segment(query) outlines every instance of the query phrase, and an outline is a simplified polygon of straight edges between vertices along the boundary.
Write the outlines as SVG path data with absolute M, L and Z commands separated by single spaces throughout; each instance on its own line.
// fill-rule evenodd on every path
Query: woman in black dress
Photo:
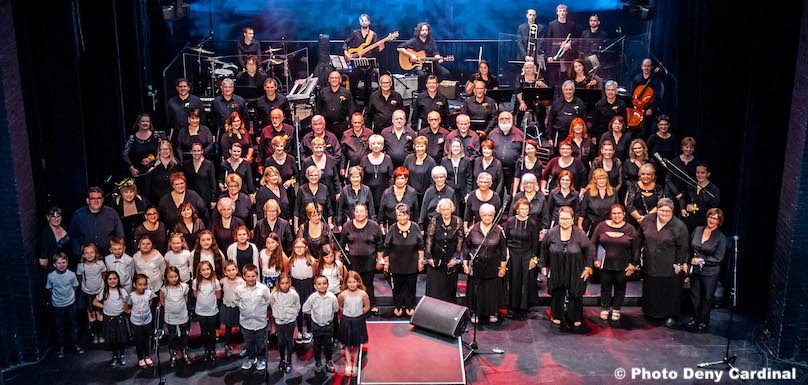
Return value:
M 686 226 L 682 221 L 674 217 L 674 204 L 669 198 L 662 198 L 657 202 L 655 214 L 649 214 L 640 224 L 638 228 L 639 248 L 642 252 L 643 268 L 643 293 L 642 302 L 644 315 L 653 320 L 665 320 L 665 326 L 670 327 L 676 326 L 680 309 L 681 281 L 679 274 L 684 272 L 688 257 L 690 244 Z M 639 250 L 634 259 L 636 261 L 640 260 Z
M 163 138 L 155 133 L 152 123 L 150 115 L 144 113 L 138 116 L 132 129 L 133 133 L 124 144 L 122 152 L 122 159 L 132 177 L 136 177 L 144 173 L 153 164 L 157 157 L 159 144 Z M 137 181 L 140 188 L 143 189 L 145 182 L 144 178 Z
M 393 292 L 393 299 L 394 313 L 397 317 L 402 315 L 402 309 L 406 310 L 407 316 L 412 316 L 415 306 L 417 275 L 424 267 L 424 243 L 420 228 L 415 222 L 410 220 L 410 208 L 405 204 L 401 203 L 395 206 L 396 222 L 389 227 L 384 244 L 384 271 L 391 274 L 390 280 Z
M 145 188 L 143 192 L 150 202 L 157 202 L 171 190 L 170 175 L 181 170 L 177 161 L 175 160 L 171 142 L 167 140 L 162 140 L 159 145 L 157 159 L 153 167 L 150 167 L 145 173 Z
M 611 311 L 611 321 L 619 321 L 621 317 L 620 310 L 625 298 L 627 277 L 633 275 L 637 263 L 633 258 L 637 254 L 639 245 L 636 231 L 634 227 L 625 221 L 626 212 L 621 204 L 617 203 L 610 207 L 610 218 L 597 225 L 591 237 L 593 244 L 597 251 L 597 257 L 594 263 L 595 268 L 600 269 L 601 289 L 601 300 L 602 310 L 599 317 L 603 320 L 607 320 Z
M 249 227 L 253 226 L 252 214 L 253 210 L 251 198 L 246 194 L 241 191 L 242 185 L 242 180 L 240 176 L 236 174 L 229 174 L 225 178 L 226 191 L 221 195 L 224 197 L 229 197 L 234 203 L 234 208 L 233 215 L 239 218 Z
M 550 229 L 542 242 L 539 264 L 543 274 L 548 276 L 548 291 L 551 296 L 551 319 L 554 324 L 561 325 L 564 319 L 572 323 L 573 327 L 577 329 L 582 325 L 583 317 L 583 305 L 582 298 L 587 286 L 586 282 L 592 273 L 593 259 L 595 252 L 594 247 L 581 229 L 573 225 L 575 213 L 571 207 L 566 206 L 559 209 L 559 225 Z
M 472 95 L 473 89 L 473 85 L 474 81 L 481 81 L 486 84 L 486 89 L 498 89 L 499 85 L 498 81 L 497 76 L 490 73 L 489 63 L 485 60 L 481 60 L 478 65 L 478 71 L 471 76 L 470 80 L 467 81 L 465 88 L 466 95 Z
M 718 281 L 721 266 L 726 250 L 726 236 L 718 229 L 722 224 L 724 217 L 723 210 L 716 208 L 707 209 L 706 226 L 698 226 L 693 233 L 691 241 L 691 246 L 693 253 L 690 263 L 691 298 L 694 310 L 694 318 L 689 324 L 690 329 L 697 332 L 705 332 L 709 324 L 712 302 Z
M 535 100 L 527 100 L 524 96 L 523 90 L 527 88 L 549 88 L 549 87 L 539 72 L 535 63 L 528 61 L 523 66 L 522 73 L 517 79 L 516 102 L 514 105 L 515 120 L 522 123 L 525 112 L 530 110 L 538 124 L 538 128 L 539 132 L 544 132 L 545 126 L 544 122 L 546 118 L 546 108 L 542 106 Z M 529 132 L 530 135 L 536 137 L 538 132 Z
M 709 179 L 710 175 L 709 169 L 706 163 L 701 163 L 696 166 L 695 179 L 697 187 L 687 186 L 682 198 L 679 202 L 682 217 L 689 229 L 694 229 L 700 223 L 704 223 L 708 210 L 719 207 L 720 201 L 720 189 Z
M 226 192 L 227 190 L 224 179 L 227 176 L 231 174 L 235 174 L 241 177 L 242 181 L 242 185 L 240 191 L 246 194 L 250 195 L 255 193 L 254 182 L 250 165 L 242 156 L 243 151 L 243 146 L 238 142 L 232 144 L 229 150 L 230 156 L 221 162 L 221 168 L 219 178 L 220 183 L 219 187 L 222 192 Z
M 146 208 L 148 204 L 147 200 L 140 196 L 138 193 L 137 187 L 133 179 L 128 178 L 118 184 L 119 196 L 114 199 L 112 206 L 120 216 L 124 228 L 127 250 L 131 256 L 136 250 L 134 236 L 134 229 L 139 226 L 143 220 Z
M 360 167 L 362 167 L 364 173 L 363 184 L 369 187 L 373 196 L 374 204 L 375 208 L 379 209 L 382 195 L 390 185 L 393 178 L 393 164 L 391 158 L 383 152 L 384 146 L 384 139 L 381 135 L 375 134 L 368 139 L 370 151 L 360 162 Z M 370 218 L 376 219 L 375 214 Z
M 683 171 L 688 176 L 695 179 L 696 166 L 700 162 L 694 157 L 696 142 L 693 137 L 686 137 L 681 140 L 680 145 L 681 154 L 669 160 L 676 167 L 671 167 L 672 170 L 678 169 Z M 687 185 L 678 171 L 668 172 L 665 181 L 666 195 L 671 197 L 675 201 L 680 200 L 683 196 Z
M 159 202 L 159 207 L 160 216 L 168 228 L 173 228 L 179 220 L 179 213 L 178 208 L 184 202 L 188 202 L 194 205 L 199 217 L 208 224 L 208 211 L 209 203 L 205 200 L 195 191 L 187 189 L 186 178 L 184 173 L 180 172 L 175 172 L 171 177 L 172 191 L 164 196 Z
M 153 248 L 163 254 L 167 251 L 168 232 L 165 224 L 159 220 L 159 213 L 157 207 L 152 204 L 145 209 L 144 219 L 138 227 L 136 227 L 133 233 L 133 239 L 136 245 L 139 244 L 140 239 L 145 235 L 149 236 L 153 244 Z
M 180 218 L 173 228 L 173 232 L 180 233 L 182 234 L 188 246 L 191 247 L 196 244 L 199 232 L 206 229 L 203 221 L 198 217 L 196 209 L 192 203 L 184 202 L 180 204 L 178 209 Z
M 386 234 L 387 228 L 393 225 L 397 220 L 397 215 L 396 207 L 403 202 L 408 208 L 407 212 L 417 212 L 418 208 L 417 191 L 407 184 L 409 176 L 409 172 L 405 167 L 401 166 L 395 169 L 393 174 L 394 184 L 385 190 L 382 196 L 378 213 L 378 222 L 382 228 L 382 231 Z
M 456 209 L 457 205 L 455 192 L 451 187 L 447 185 L 447 170 L 442 166 L 435 166 L 431 172 L 433 183 L 426 191 L 422 200 L 420 214 L 418 222 L 421 228 L 426 229 L 431 219 L 438 215 L 437 205 L 439 201 L 445 198 L 450 199 L 454 205 L 452 210 Z
M 322 219 L 321 213 L 323 209 L 322 205 L 312 202 L 306 205 L 306 212 L 308 220 L 303 223 L 297 231 L 296 238 L 304 238 L 312 255 L 320 255 L 321 248 L 325 245 L 330 243 L 330 236 L 328 226 Z
M 457 213 L 465 213 L 465 201 L 467 196 L 473 189 L 473 176 L 471 173 L 471 160 L 465 156 L 462 139 L 456 138 L 451 141 L 449 148 L 449 152 L 441 161 L 440 165 L 446 169 L 447 173 L 447 184 L 455 191 L 455 202 L 457 202 Z
M 307 183 L 301 185 L 295 195 L 295 204 L 293 214 L 293 228 L 296 232 L 303 220 L 307 217 L 305 210 L 307 204 L 313 202 L 318 203 L 323 206 L 323 216 L 330 225 L 333 220 L 333 207 L 332 202 L 334 199 L 333 195 L 329 196 L 328 188 L 324 184 L 320 183 L 321 170 L 316 165 L 312 165 L 306 168 L 306 175 Z
M 609 140 L 601 141 L 599 148 L 601 155 L 594 159 L 592 166 L 592 170 L 598 169 L 602 169 L 608 174 L 608 181 L 615 193 L 620 193 L 622 186 L 622 164 L 621 160 L 615 157 L 615 150 L 614 143 Z M 590 180 L 591 176 L 592 172 L 590 172 Z
M 647 141 L 648 150 L 649 154 L 659 154 L 663 159 L 670 160 L 675 157 L 678 143 L 677 139 L 670 131 L 670 118 L 666 115 L 660 115 L 656 118 L 657 132 L 649 137 Z M 660 163 L 660 161 L 655 158 L 653 160 L 658 170 L 660 170 L 660 180 L 665 180 L 665 170 L 664 165 Z
M 530 204 L 527 199 L 522 198 L 515 201 L 513 207 L 515 215 L 509 217 L 504 227 L 508 250 L 510 257 L 509 261 L 508 276 L 510 290 L 509 301 L 510 308 L 515 318 L 524 318 L 532 306 L 538 305 L 538 288 L 536 267 L 538 263 L 539 247 L 539 226 L 534 219 L 530 217 Z
M 212 204 L 215 200 L 218 193 L 218 189 L 215 175 L 216 171 L 213 163 L 209 160 L 205 159 L 202 144 L 198 143 L 194 143 L 191 147 L 191 159 L 185 162 L 181 168 L 188 182 L 188 188 L 196 192 L 204 201 L 207 208 L 213 208 Z M 204 220 L 208 220 L 205 216 Z M 207 209 L 204 213 L 207 214 Z
M 524 155 L 517 161 L 513 186 L 511 191 L 519 191 L 521 180 L 526 174 L 533 174 L 535 180 L 539 180 L 541 178 L 543 166 L 541 160 L 538 159 L 537 152 L 540 147 L 537 141 L 532 139 L 525 140 L 524 149 Z M 540 185 L 536 185 L 536 189 L 538 189 Z
M 320 182 L 325 185 L 328 191 L 328 195 L 333 199 L 340 192 L 339 173 L 339 166 L 336 159 L 325 152 L 326 144 L 323 138 L 316 137 L 311 141 L 312 155 L 304 160 L 302 168 L 307 170 L 310 166 L 315 165 L 321 171 Z
M 279 135 L 271 138 L 271 145 L 274 150 L 271 154 L 266 154 L 264 161 L 264 168 L 275 167 L 279 173 L 282 186 L 285 190 L 289 202 L 293 202 L 295 198 L 295 190 L 301 170 L 297 170 L 299 166 L 295 157 L 289 154 L 286 149 L 288 144 L 291 140 Z M 292 216 L 283 216 L 288 220 Z M 285 215 L 291 215 L 291 210 Z
M 344 245 L 344 250 L 348 253 L 350 260 L 350 269 L 359 273 L 363 282 L 367 282 L 366 289 L 372 307 L 371 310 L 374 314 L 378 312 L 375 299 L 375 292 L 372 284 L 377 268 L 382 266 L 385 239 L 377 222 L 369 219 L 368 206 L 360 202 L 353 207 L 353 218 L 344 225 L 340 234 L 340 244 Z
M 575 118 L 571 121 L 567 140 L 572 144 L 572 156 L 581 161 L 588 171 L 589 170 L 591 161 L 594 157 L 594 146 L 591 139 L 588 135 L 585 121 L 581 118 Z
M 518 193 L 514 197 L 514 202 L 524 198 L 528 203 L 530 208 L 528 216 L 535 221 L 540 230 L 541 238 L 549 227 L 548 208 L 546 198 L 538 189 L 538 184 L 537 177 L 533 174 L 525 174 L 521 179 L 521 185 Z M 509 216 L 517 215 L 513 204 L 510 208 Z
M 362 167 L 358 166 L 349 167 L 347 178 L 349 183 L 342 189 L 337 205 L 337 223 L 340 227 L 348 221 L 353 219 L 354 206 L 359 203 L 365 204 L 369 212 L 368 215 L 375 218 L 375 207 L 373 197 L 370 188 L 362 183 L 364 175 Z
M 559 209 L 565 206 L 572 207 L 576 216 L 580 205 L 578 192 L 577 192 L 573 183 L 573 177 L 571 172 L 567 170 L 562 170 L 558 177 L 558 186 L 551 191 L 547 199 L 548 209 L 548 217 L 549 227 L 553 227 L 559 223 Z
M 242 146 L 242 151 L 239 156 L 244 158 L 248 165 L 252 163 L 254 155 L 254 149 L 252 145 L 251 137 L 248 133 L 246 125 L 238 111 L 233 111 L 228 114 L 224 126 L 224 131 L 221 136 L 220 140 L 221 152 L 225 158 L 227 157 L 233 144 L 238 143 Z
M 458 264 L 462 261 L 461 254 L 464 236 L 462 221 L 454 214 L 455 206 L 452 200 L 448 198 L 443 198 L 438 201 L 435 208 L 436 214 L 429 219 L 426 231 L 426 258 L 428 265 L 427 272 L 426 295 L 435 298 L 454 303 L 456 299 L 458 272 Z
M 432 169 L 436 166 L 435 160 L 426 153 L 428 142 L 427 136 L 420 135 L 416 137 L 413 141 L 413 145 L 414 153 L 407 155 L 404 162 L 403 166 L 407 168 L 410 172 L 410 176 L 408 180 L 408 184 L 415 189 L 418 195 L 418 201 L 422 203 L 425 191 L 432 184 L 431 173 Z
M 617 196 L 609 182 L 608 174 L 602 169 L 595 169 L 584 193 L 580 205 L 577 223 L 580 228 L 589 236 L 597 225 L 606 220 L 609 216 L 612 205 L 618 202 Z
M 485 140 L 480 143 L 482 156 L 475 158 L 472 162 L 472 175 L 479 175 L 484 172 L 488 173 L 492 178 L 492 188 L 498 195 L 502 193 L 503 185 L 505 180 L 501 161 L 494 156 L 494 142 L 490 140 Z
M 47 225 L 43 230 L 39 244 L 39 253 L 38 257 L 40 266 L 47 270 L 52 262 L 53 256 L 60 252 L 68 253 L 70 248 L 69 245 L 70 238 L 66 229 L 62 226 L 63 214 L 61 208 L 54 206 L 48 212 L 46 216 L 47 220 Z
M 488 321 L 492 323 L 498 322 L 497 312 L 503 286 L 502 279 L 505 275 L 507 270 L 508 250 L 504 232 L 502 228 L 493 222 L 497 209 L 489 204 L 483 204 L 480 208 L 480 221 L 472 226 L 464 241 L 462 254 L 464 272 L 468 275 L 467 290 L 467 304 L 473 314 L 470 321 L 475 323 L 488 317 Z
M 629 152 L 630 144 L 632 141 L 632 135 L 630 131 L 626 131 L 625 118 L 619 115 L 612 117 L 608 125 L 609 130 L 600 136 L 600 143 L 607 141 L 611 141 L 614 145 L 615 157 L 621 161 L 625 161 Z
M 633 139 L 629 147 L 629 155 L 627 160 L 623 164 L 623 168 L 622 172 L 624 181 L 624 187 L 627 188 L 633 183 L 639 180 L 640 167 L 649 162 L 648 150 L 645 142 L 641 139 Z
M 634 223 L 638 224 L 642 222 L 646 215 L 656 213 L 656 206 L 659 199 L 663 198 L 663 191 L 661 186 L 656 183 L 655 169 L 652 163 L 647 163 L 640 167 L 639 176 L 639 180 L 629 185 L 625 200 L 626 209 Z
M 477 184 L 478 188 L 469 195 L 466 204 L 464 215 L 464 228 L 467 234 L 471 229 L 472 225 L 480 220 L 479 211 L 482 205 L 486 204 L 490 204 L 498 211 L 502 203 L 498 195 L 491 189 L 492 183 L 492 177 L 488 172 L 483 172 L 477 175 Z
M 192 147 L 193 143 L 201 143 L 205 157 L 211 155 L 214 143 L 214 138 L 212 133 L 208 127 L 200 124 L 202 113 L 201 109 L 193 108 L 188 113 L 188 126 L 180 128 L 175 138 L 175 148 L 176 158 L 180 163 L 184 163 L 190 160 Z
M 262 177 L 259 182 L 260 187 L 256 193 L 255 199 L 257 219 L 260 220 L 264 218 L 263 210 L 260 210 L 268 200 L 273 199 L 278 202 L 281 208 L 281 217 L 285 219 L 291 218 L 291 210 L 289 197 L 287 193 L 287 189 L 280 183 L 283 181 L 282 176 L 278 169 L 273 166 L 266 166 L 263 171 Z
M 233 215 L 235 204 L 229 197 L 222 197 L 217 204 L 217 209 L 218 215 L 214 215 L 211 225 L 211 229 L 215 237 L 216 243 L 221 250 L 227 250 L 227 247 L 234 242 L 235 232 L 238 227 L 244 225 L 244 222 L 239 218 Z

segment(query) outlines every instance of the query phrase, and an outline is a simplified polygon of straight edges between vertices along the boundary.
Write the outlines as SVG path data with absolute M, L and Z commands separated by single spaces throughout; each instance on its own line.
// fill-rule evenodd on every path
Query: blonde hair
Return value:
M 592 175 L 586 187 L 590 197 L 598 197 L 598 189 L 596 183 L 597 177 L 602 176 L 607 178 L 606 188 L 606 195 L 610 196 L 614 195 L 614 191 L 611 185 L 608 180 L 608 173 L 602 168 L 597 168 L 593 170 Z

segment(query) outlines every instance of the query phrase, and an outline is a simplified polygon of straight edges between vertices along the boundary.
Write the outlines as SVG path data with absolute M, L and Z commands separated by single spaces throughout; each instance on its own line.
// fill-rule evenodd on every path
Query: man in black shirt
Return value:
M 319 93 L 317 99 L 315 113 L 324 117 L 326 121 L 326 126 L 330 132 L 340 137 L 344 131 L 348 128 L 348 119 L 354 111 L 354 107 L 353 98 L 350 92 L 340 85 L 341 78 L 339 71 L 332 71 L 328 76 L 328 87 L 323 88 Z
M 271 156 L 274 151 L 271 141 L 276 136 L 285 136 L 286 138 L 285 152 L 290 155 L 295 155 L 295 149 L 297 145 L 295 139 L 294 127 L 284 122 L 284 114 L 281 109 L 275 108 L 270 113 L 270 123 L 262 128 L 259 138 L 259 146 L 261 159 L 265 160 Z
M 589 17 L 588 23 L 590 27 L 581 33 L 582 42 L 581 49 L 582 56 L 587 56 L 600 53 L 603 48 L 603 44 L 607 36 L 607 32 L 599 28 L 601 23 L 597 14 L 594 14 Z
M 416 55 L 406 49 L 417 52 L 422 50 L 429 57 L 433 57 L 438 60 L 429 64 L 425 64 L 415 69 L 418 76 L 419 91 L 423 90 L 426 82 L 428 73 L 436 75 L 441 79 L 445 79 L 449 77 L 451 72 L 439 64 L 443 62 L 442 56 L 438 53 L 436 42 L 432 36 L 432 30 L 430 25 L 425 22 L 420 22 L 415 28 L 414 37 L 401 44 L 398 48 L 399 53 L 408 56 L 412 63 L 418 63 L 419 59 Z
M 373 133 L 369 128 L 365 127 L 365 123 L 363 115 L 359 112 L 355 112 L 351 117 L 351 127 L 343 133 L 341 146 L 343 153 L 342 162 L 339 169 L 346 170 L 353 166 L 357 166 L 365 155 L 370 152 L 369 147 L 369 138 Z
M 518 55 L 519 60 L 539 62 L 543 63 L 543 51 L 540 46 L 540 39 L 544 39 L 546 34 L 546 30 L 544 25 L 536 23 L 537 13 L 535 9 L 528 9 L 526 14 L 527 22 L 520 25 L 517 33 Z M 540 55 L 541 60 L 537 60 Z
M 566 80 L 562 86 L 562 97 L 558 98 L 552 103 L 546 133 L 547 140 L 548 144 L 552 146 L 565 139 L 569 132 L 569 128 L 570 124 L 574 118 L 579 117 L 583 119 L 586 117 L 586 110 L 585 103 L 579 98 L 574 95 L 574 83 L 570 80 Z
M 245 69 L 246 55 L 253 55 L 257 57 L 259 64 L 261 61 L 261 56 L 260 43 L 254 39 L 254 28 L 247 26 L 242 29 L 243 39 L 237 43 L 238 61 L 242 70 Z
M 353 68 L 349 75 L 350 79 L 350 87 L 357 100 L 361 100 L 366 105 L 372 91 L 372 84 L 373 76 L 376 71 L 375 66 L 370 62 L 365 66 L 359 66 L 352 64 Z M 353 31 L 345 40 L 343 47 L 344 54 L 349 62 L 352 57 L 348 52 L 349 49 L 357 48 L 364 43 L 366 47 L 379 41 L 378 33 L 370 29 L 371 20 L 367 14 L 363 13 L 359 17 L 360 28 Z M 375 58 L 384 48 L 384 41 L 379 46 L 361 56 L 364 58 Z M 360 95 L 358 84 L 360 80 L 364 83 L 364 87 Z
M 325 141 L 326 145 L 325 151 L 335 159 L 337 164 L 339 165 L 341 160 L 341 147 L 338 138 L 332 133 L 326 130 L 325 118 L 321 115 L 315 115 L 311 120 L 311 125 L 312 131 L 308 132 L 303 138 L 303 149 L 306 156 L 311 156 L 313 153 L 312 140 L 316 137 L 322 138 Z
M 260 129 L 270 124 L 270 115 L 271 111 L 277 108 L 283 112 L 285 124 L 289 124 L 293 123 L 290 105 L 285 96 L 277 91 L 278 87 L 277 80 L 273 78 L 267 78 L 263 83 L 263 89 L 265 94 L 256 100 L 256 113 L 258 121 L 257 124 Z
M 496 102 L 491 98 L 485 95 L 486 91 L 485 83 L 477 79 L 474 83 L 474 97 L 466 99 L 461 108 L 461 113 L 469 115 L 472 120 L 472 126 L 474 130 L 481 131 L 490 132 L 492 128 L 496 125 L 497 109 Z
M 403 100 L 401 95 L 393 89 L 393 79 L 389 74 L 380 75 L 379 82 L 379 89 L 373 92 L 370 97 L 367 110 L 368 121 L 372 122 L 372 128 L 375 133 L 380 133 L 382 129 L 392 125 L 392 113 L 403 106 Z
M 433 158 L 436 162 L 440 162 L 444 155 L 443 149 L 446 136 L 450 133 L 445 128 L 441 127 L 441 116 L 437 111 L 433 111 L 428 114 L 428 127 L 424 128 L 419 131 L 419 135 L 426 137 L 428 141 L 426 153 Z
M 490 133 L 488 137 L 494 144 L 495 152 L 495 156 L 502 164 L 504 180 L 503 186 L 507 189 L 507 194 L 513 195 L 515 193 L 511 189 L 513 184 L 515 173 L 515 166 L 518 159 L 521 155 L 522 143 L 524 140 L 524 136 L 521 130 L 513 125 L 513 116 L 511 112 L 504 111 L 499 114 L 496 127 Z
M 72 249 L 73 255 L 81 256 L 81 248 L 88 243 L 95 243 L 102 255 L 108 254 L 109 241 L 114 237 L 124 237 L 124 232 L 122 222 L 116 211 L 110 207 L 104 205 L 104 193 L 102 189 L 98 187 L 90 187 L 86 198 L 87 206 L 77 209 L 73 215 L 68 230 L 69 237 L 72 241 Z
M 451 142 L 456 138 L 460 139 L 463 143 L 464 154 L 469 160 L 473 160 L 473 158 L 480 155 L 480 140 L 477 133 L 470 129 L 471 125 L 469 116 L 461 113 L 456 118 L 456 130 L 449 132 L 445 139 L 444 146 L 444 154 L 449 155 L 451 147 Z
M 394 167 L 398 167 L 403 165 L 407 155 L 413 153 L 413 148 L 412 143 L 417 135 L 414 130 L 406 126 L 406 115 L 403 110 L 397 110 L 393 113 L 392 126 L 385 128 L 380 135 L 385 139 L 385 153 L 390 156 Z
M 250 127 L 249 116 L 245 100 L 234 93 L 234 80 L 227 78 L 222 80 L 221 89 L 222 94 L 213 99 L 211 110 L 212 110 L 212 117 L 211 128 L 216 127 L 216 133 L 217 138 L 223 130 L 226 119 L 232 111 L 238 111 L 242 119 L 242 125 L 248 128 Z
M 664 82 L 663 84 L 664 71 L 658 66 L 655 70 L 651 58 L 647 58 L 642 61 L 641 68 L 641 72 L 632 79 L 628 92 L 633 95 L 633 93 L 638 87 L 642 87 L 646 84 L 653 90 L 655 97 L 653 103 L 646 108 L 645 111 L 636 111 L 639 113 L 644 113 L 645 117 L 643 123 L 639 129 L 639 135 L 634 137 L 646 138 L 650 135 L 652 123 L 654 119 L 654 115 L 659 115 L 661 103 L 664 97 Z
M 564 74 L 567 69 L 567 65 L 571 65 L 570 61 L 575 58 L 574 49 L 572 41 L 566 42 L 566 38 L 574 39 L 578 37 L 578 30 L 574 23 L 567 18 L 568 14 L 568 10 L 567 6 L 563 4 L 559 4 L 556 8 L 557 18 L 548 23 L 548 37 L 550 40 L 550 45 L 548 55 L 547 64 L 556 63 L 548 68 L 547 74 L 551 84 L 556 84 L 560 83 L 559 79 L 563 79 Z M 559 49 L 563 52 L 556 59 L 555 56 L 559 53 Z
M 442 122 L 448 118 L 448 99 L 443 95 L 438 92 L 438 78 L 434 75 L 429 75 L 426 82 L 426 91 L 420 93 L 416 100 L 412 105 L 411 120 L 411 126 L 417 130 L 427 126 L 427 116 L 429 112 L 436 111 L 440 113 Z
M 188 82 L 185 78 L 180 78 L 175 81 L 177 95 L 169 99 L 167 106 L 167 116 L 168 120 L 169 136 L 173 137 L 172 133 L 177 133 L 180 129 L 188 126 L 188 113 L 193 109 L 198 109 L 204 112 L 204 106 L 199 97 L 190 94 L 190 87 Z
M 245 56 L 245 70 L 237 76 L 235 84 L 238 87 L 248 87 L 253 88 L 257 91 L 263 87 L 263 84 L 267 77 L 263 70 L 260 70 L 257 56 L 251 55 Z
M 609 130 L 608 124 L 614 116 L 619 116 L 626 117 L 626 104 L 621 99 L 617 98 L 617 92 L 618 84 L 615 80 L 610 80 L 605 83 L 604 93 L 604 97 L 595 104 L 593 114 L 593 120 L 589 135 L 595 140 L 599 139 L 601 135 Z

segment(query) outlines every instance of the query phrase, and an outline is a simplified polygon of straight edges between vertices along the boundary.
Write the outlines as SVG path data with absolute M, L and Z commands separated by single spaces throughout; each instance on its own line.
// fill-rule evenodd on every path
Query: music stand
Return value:
M 261 95 L 258 88 L 251 86 L 236 86 L 234 92 L 235 94 L 240 96 L 246 100 L 254 100 L 258 99 Z
M 523 88 L 521 92 L 522 92 L 522 100 L 528 103 L 528 102 L 535 103 L 539 105 L 547 105 L 551 104 L 554 98 L 555 92 L 555 86 L 547 88 Z
M 592 89 L 576 88 L 574 92 L 574 96 L 581 98 L 586 104 L 587 111 L 594 111 L 594 107 L 597 102 L 602 98 L 602 91 L 599 89 Z
M 511 103 L 514 92 L 514 89 L 497 89 L 495 90 L 487 90 L 486 95 L 494 100 L 498 104 L 507 103 Z

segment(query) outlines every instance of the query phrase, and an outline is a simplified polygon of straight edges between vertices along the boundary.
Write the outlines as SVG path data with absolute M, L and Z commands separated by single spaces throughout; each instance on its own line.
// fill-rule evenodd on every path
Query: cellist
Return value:
M 633 137 L 646 140 L 650 134 L 654 133 L 649 131 L 653 125 L 654 115 L 659 114 L 660 101 L 664 94 L 663 77 L 664 71 L 658 71 L 655 75 L 652 61 L 650 58 L 646 58 L 642 61 L 641 72 L 632 79 L 629 91 L 633 95 L 636 91 L 641 90 L 647 84 L 650 89 L 645 91 L 645 94 L 653 94 L 653 98 L 649 104 L 642 111 L 636 111 L 644 116 L 643 120 L 640 126 L 634 129 Z M 628 120 L 631 120 L 629 115 Z

